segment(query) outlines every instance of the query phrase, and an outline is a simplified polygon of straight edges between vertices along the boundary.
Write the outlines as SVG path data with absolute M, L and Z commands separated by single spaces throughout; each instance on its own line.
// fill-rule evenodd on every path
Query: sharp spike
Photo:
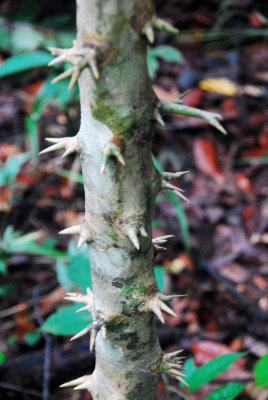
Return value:
M 141 236 L 142 236 L 146 238 L 148 238 L 148 234 L 145 229 L 144 226 L 141 226 L 140 228 L 140 232 Z
M 174 358 L 179 354 L 183 352 L 183 349 L 181 349 L 170 353 L 166 353 L 164 356 L 164 357 L 166 360 L 170 360 Z
M 60 142 L 57 143 L 43 150 L 39 153 L 40 155 L 53 151 L 59 150 L 64 148 L 64 143 Z
M 216 118 L 212 118 L 208 120 L 208 122 L 222 133 L 226 135 L 227 133 L 227 132 L 224 128 L 218 121 Z M 222 119 L 220 115 L 218 118 L 218 119 Z
M 174 34 L 178 34 L 179 32 L 179 30 L 171 25 L 171 24 L 159 18 L 155 18 L 154 22 L 154 26 L 158 29 L 167 31 L 168 32 Z
M 59 232 L 59 234 L 64 235 L 80 235 L 81 233 L 81 227 L 80 225 L 77 225 L 70 227 L 63 230 Z
M 161 300 L 165 301 L 169 301 L 175 298 L 185 297 L 187 295 L 165 295 L 161 293 L 159 297 L 160 297 Z
M 128 237 L 133 244 L 136 248 L 137 249 L 139 250 L 140 246 L 136 231 L 137 230 L 133 227 L 129 227 L 128 229 L 127 227 L 126 233 Z
M 77 386 L 72 390 L 76 390 L 74 391 L 78 390 L 82 390 L 90 388 L 89 387 L 88 383 L 86 382 L 84 383 L 83 383 Z
M 68 69 L 59 75 L 51 81 L 51 84 L 54 84 L 72 75 L 73 68 L 72 67 Z
M 56 58 L 49 62 L 48 66 L 52 66 L 61 62 L 64 62 L 66 59 L 66 55 L 64 54 L 62 54 L 56 57 Z
M 180 171 L 182 172 L 177 172 L 173 173 L 169 172 L 162 172 L 162 176 L 167 180 L 170 180 L 177 179 L 186 174 L 190 172 L 191 171 Z
M 164 324 L 164 320 L 163 315 L 157 300 L 155 299 L 154 299 L 150 301 L 149 304 L 148 308 L 158 317 L 160 321 Z
M 156 109 L 154 115 L 155 119 L 160 125 L 164 126 L 165 124 L 164 120 L 163 119 L 161 114 L 158 109 Z
M 149 24 L 148 24 L 144 27 L 143 31 L 147 38 L 149 42 L 149 43 L 153 44 L 154 40 L 154 33 L 153 28 L 150 22 Z
M 172 363 L 168 363 L 169 370 L 170 369 L 175 369 L 175 370 L 177 369 L 181 371 L 183 369 L 182 367 L 182 363 L 176 363 L 178 364 Z
M 182 373 L 175 369 L 171 369 L 167 372 L 170 374 L 171 374 L 179 376 L 186 377 L 186 375 Z
M 163 244 L 167 242 L 167 240 L 174 237 L 174 235 L 164 235 L 166 236 L 162 236 L 152 239 L 153 244 Z
M 87 240 L 86 239 L 84 236 L 80 236 L 77 246 L 77 250 L 79 250 L 82 246 L 82 245 L 86 243 Z
M 74 67 L 71 77 L 70 82 L 68 87 L 68 91 L 70 92 L 72 88 L 73 88 L 77 81 L 80 73 L 80 71 L 78 67 L 76 67 L 75 69 Z
M 159 252 L 166 251 L 166 248 L 162 246 L 160 246 L 156 244 L 154 244 L 154 246 L 155 250 Z
M 174 191 L 174 194 L 178 196 L 176 197 L 179 197 L 187 202 L 189 202 L 191 201 L 180 192 L 178 191 Z
M 86 311 L 90 312 L 90 307 L 87 305 L 77 310 L 76 313 L 80 313 L 81 312 Z
M 76 385 L 81 383 L 88 379 L 91 376 L 84 375 L 86 376 L 83 376 L 74 380 L 72 380 L 63 384 L 60 385 L 60 387 L 67 387 L 76 386 Z
M 76 340 L 77 339 L 85 335 L 90 332 L 92 328 L 92 324 L 91 324 L 85 328 L 71 338 L 70 341 Z
M 105 323 L 103 323 L 101 328 L 101 332 L 104 339 L 106 339 L 107 335 L 107 324 Z
M 175 317 L 177 317 L 177 314 L 169 307 L 163 302 L 161 301 L 159 301 L 160 305 L 160 308 L 167 313 Z
M 99 79 L 99 75 L 96 61 L 96 54 L 94 53 L 95 54 L 90 54 L 88 57 L 88 62 L 94 76 L 97 81 Z
M 58 143 L 62 141 L 63 139 L 67 139 L 65 138 L 51 138 L 47 137 L 46 139 L 45 137 L 45 140 L 51 143 Z
M 92 329 L 91 332 L 90 338 L 90 342 L 89 349 L 91 353 L 93 350 L 96 339 L 96 338 L 98 331 L 96 328 L 94 329 Z

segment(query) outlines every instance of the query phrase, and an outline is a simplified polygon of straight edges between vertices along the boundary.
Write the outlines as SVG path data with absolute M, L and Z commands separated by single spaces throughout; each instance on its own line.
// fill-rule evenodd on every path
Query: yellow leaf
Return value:
M 209 92 L 217 93 L 228 96 L 234 96 L 237 94 L 238 90 L 235 84 L 226 78 L 208 78 L 210 79 L 203 80 L 199 82 L 199 88 Z

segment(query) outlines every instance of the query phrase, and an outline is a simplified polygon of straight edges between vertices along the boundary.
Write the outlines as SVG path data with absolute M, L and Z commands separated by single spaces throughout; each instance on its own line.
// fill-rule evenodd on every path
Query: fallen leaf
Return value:
M 232 96 L 231 97 L 236 95 L 238 91 L 236 86 L 233 82 L 226 78 L 208 78 L 210 79 L 203 80 L 199 82 L 199 88 L 203 89 L 205 91 L 216 93 L 228 96 Z
M 221 170 L 220 170 L 215 149 L 213 143 L 206 139 L 199 138 L 194 140 L 193 147 L 193 153 L 195 162 L 200 171 L 209 176 L 216 179 L 220 182 L 224 182 L 224 176 Z

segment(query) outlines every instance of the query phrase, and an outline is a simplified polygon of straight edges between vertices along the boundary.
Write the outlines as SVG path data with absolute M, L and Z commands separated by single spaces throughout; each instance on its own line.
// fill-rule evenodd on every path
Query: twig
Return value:
M 7 382 L 1 382 L 0 380 L 0 387 L 6 389 L 19 392 L 23 392 L 23 393 L 41 398 L 44 396 L 39 392 L 35 390 L 22 387 L 17 385 L 11 384 Z M 54 398 L 55 397 L 51 396 L 50 395 L 49 400 L 53 400 Z

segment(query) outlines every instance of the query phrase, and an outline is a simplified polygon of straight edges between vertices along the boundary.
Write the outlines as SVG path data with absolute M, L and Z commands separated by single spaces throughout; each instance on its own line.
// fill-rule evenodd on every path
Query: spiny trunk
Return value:
M 162 310 L 174 314 L 164 302 L 173 297 L 160 294 L 156 283 L 153 266 L 155 253 L 169 237 L 164 237 L 152 240 L 152 215 L 155 197 L 162 188 L 172 190 L 182 198 L 180 190 L 168 182 L 183 173 L 161 175 L 153 165 L 151 154 L 152 131 L 155 119 L 162 123 L 161 113 L 171 109 L 173 113 L 187 113 L 181 101 L 161 104 L 156 98 L 152 89 L 147 71 L 146 58 L 147 39 L 153 41 L 153 25 L 174 32 L 173 28 L 153 15 L 152 0 L 77 0 L 77 38 L 72 49 L 64 50 L 52 48 L 51 52 L 58 57 L 51 64 L 66 61 L 72 63 L 71 68 L 59 76 L 55 81 L 70 76 L 70 89 L 78 79 L 81 101 L 81 124 L 78 134 L 72 138 L 47 139 L 54 144 L 43 152 L 65 148 L 65 156 L 75 151 L 80 154 L 85 188 L 85 216 L 82 224 L 66 229 L 60 233 L 80 235 L 79 245 L 88 242 L 93 288 L 93 293 L 89 290 L 87 295 L 69 295 L 67 299 L 87 304 L 82 310 L 91 310 L 94 322 L 75 337 L 91 332 L 91 350 L 96 338 L 96 366 L 92 375 L 79 378 L 62 386 L 78 385 L 76 389 L 88 389 L 95 400 L 155 400 L 157 382 L 161 373 L 165 372 L 182 381 L 178 353 L 164 355 L 160 348 L 155 329 L 155 315 L 164 323 Z M 220 116 L 208 113 L 200 117 L 215 122 Z

